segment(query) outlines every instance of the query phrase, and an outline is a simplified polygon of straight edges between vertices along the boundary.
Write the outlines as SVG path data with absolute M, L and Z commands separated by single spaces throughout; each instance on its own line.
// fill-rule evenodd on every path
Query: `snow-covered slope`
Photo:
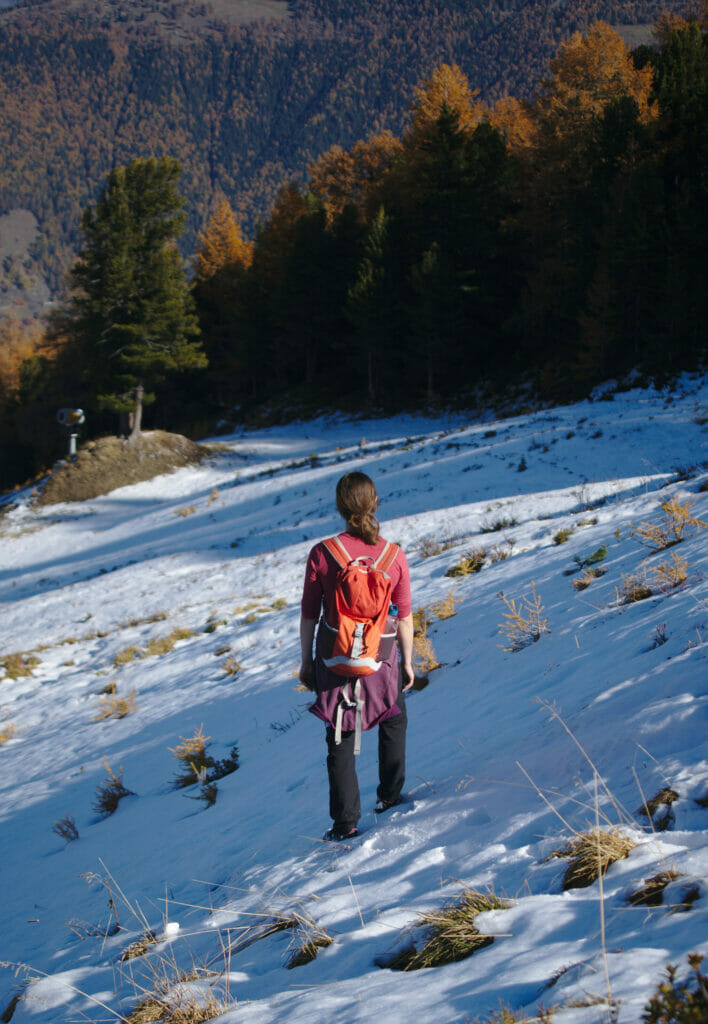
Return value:
M 0 735 L 1 850 L 0 959 L 11 964 L 0 976 L 0 1016 L 15 1000 L 13 1022 L 119 1019 L 152 992 L 176 1006 L 211 997 L 228 1003 L 228 1022 L 462 1021 L 497 1011 L 501 1002 L 532 1017 L 543 1003 L 560 1024 L 606 1020 L 611 996 L 622 1024 L 637 1022 L 668 961 L 685 964 L 688 952 L 705 949 L 708 840 L 706 737 L 708 602 L 706 531 L 691 527 L 680 545 L 652 555 L 627 525 L 660 521 L 659 499 L 695 500 L 692 515 L 708 519 L 705 381 L 685 379 L 672 393 L 640 391 L 497 422 L 471 423 L 461 418 L 308 423 L 229 438 L 211 461 L 86 503 L 37 509 L 22 495 L 0 524 Z M 340 474 L 355 467 L 371 473 L 379 488 L 383 534 L 405 546 L 411 565 L 415 606 L 429 609 L 429 635 L 440 666 L 409 700 L 408 800 L 375 821 L 376 737 L 365 735 L 359 770 L 364 810 L 361 838 L 345 846 L 320 841 L 329 822 L 322 725 L 307 713 L 308 695 L 296 691 L 298 602 L 305 557 L 312 542 L 339 529 L 333 489 Z M 511 905 L 479 916 L 477 926 L 496 941 L 467 959 L 438 968 L 401 972 L 376 966 L 422 938 L 418 917 L 458 898 L 464 886 L 493 892 Z M 636 845 L 598 884 L 562 891 L 566 861 L 550 855 L 596 823 L 607 829 L 616 824 Z M 193 800 L 200 788 L 175 789 L 173 749 L 202 726 L 216 760 L 238 747 L 240 768 L 220 781 L 214 806 Z M 499 631 L 508 602 L 531 598 L 534 586 L 551 630 L 517 652 Z M 296 928 L 271 932 L 274 918 L 312 920 L 334 940 L 313 962 L 289 971 L 285 964 L 301 937 Z M 655 832 L 636 808 L 667 786 L 677 792 L 669 831 Z M 92 809 L 107 765 L 131 792 L 107 818 Z M 631 906 L 627 897 L 653 875 L 676 871 L 659 907 Z M 110 684 L 135 706 L 123 719 L 97 719 Z M 655 569 L 675 556 L 687 560 L 687 580 L 675 588 L 660 585 Z M 653 595 L 632 605 L 617 600 L 626 578 L 646 573 Z M 488 552 L 480 573 L 452 579 L 445 572 L 480 547 Z M 578 591 L 579 564 L 604 546 L 603 574 Z M 121 962 L 123 950 L 150 929 L 159 940 L 143 956 Z M 149 644 L 180 629 L 191 633 L 163 654 L 146 653 Z M 71 815 L 80 837 L 66 844 L 51 827 Z M 442 620 L 435 608 L 454 588 L 455 616 Z

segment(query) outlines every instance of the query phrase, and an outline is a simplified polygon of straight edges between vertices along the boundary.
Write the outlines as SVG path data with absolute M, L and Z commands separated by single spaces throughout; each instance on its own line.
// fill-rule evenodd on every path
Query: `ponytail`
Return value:
M 379 524 L 375 514 L 378 507 L 378 497 L 374 483 L 366 474 L 356 471 L 344 475 L 337 483 L 336 494 L 337 509 L 346 522 L 348 532 L 372 546 L 379 541 Z

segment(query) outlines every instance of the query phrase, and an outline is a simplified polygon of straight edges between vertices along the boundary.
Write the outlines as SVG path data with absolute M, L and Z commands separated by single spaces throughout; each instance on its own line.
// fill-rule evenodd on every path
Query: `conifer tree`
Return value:
M 181 198 L 175 187 L 181 168 L 174 158 L 137 158 L 111 172 L 94 208 L 86 208 L 81 222 L 85 242 L 71 274 L 72 291 L 64 327 L 72 343 L 79 350 L 87 389 L 97 407 L 121 413 L 121 428 L 129 427 L 133 439 L 140 434 L 143 405 L 154 400 L 154 388 L 168 371 L 197 369 L 207 362 L 198 341 L 198 327 L 183 263 L 176 244 L 185 224 Z
M 246 278 L 253 256 L 253 243 L 246 241 L 229 202 L 224 197 L 213 213 L 204 232 L 200 233 L 193 291 L 201 330 L 202 342 L 209 364 L 204 381 L 207 391 L 206 400 L 222 407 L 233 401 L 243 385 L 242 379 L 246 361 L 245 334 L 243 326 Z

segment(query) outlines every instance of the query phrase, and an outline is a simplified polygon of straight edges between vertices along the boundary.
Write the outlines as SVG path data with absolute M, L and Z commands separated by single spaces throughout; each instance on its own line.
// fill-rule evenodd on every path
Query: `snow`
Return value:
M 640 390 L 493 422 L 455 416 L 367 421 L 323 420 L 219 438 L 222 449 L 210 461 L 87 502 L 37 508 L 23 492 L 0 520 L 0 660 L 17 651 L 36 657 L 30 676 L 13 679 L 0 667 L 0 728 L 15 728 L 0 750 L 0 808 L 2 865 L 0 1015 L 19 994 L 12 1022 L 121 1019 L 147 993 L 225 1000 L 224 1022 L 455 1021 L 491 1014 L 502 1003 L 530 1016 L 551 1005 L 558 1024 L 593 1024 L 609 1013 L 607 979 L 621 1024 L 637 1023 L 666 966 L 707 947 L 708 811 L 696 801 L 708 795 L 707 723 L 708 533 L 693 528 L 679 546 L 653 555 L 630 534 L 628 524 L 657 520 L 657 501 L 669 496 L 695 500 L 693 514 L 706 519 L 708 383 L 685 376 L 672 391 Z M 322 726 L 308 711 L 308 695 L 296 691 L 299 600 L 305 557 L 312 543 L 340 528 L 333 497 L 337 478 L 352 467 L 366 470 L 378 483 L 383 534 L 406 547 L 416 606 L 434 606 L 454 588 L 457 613 L 428 627 L 440 666 L 409 700 L 407 801 L 380 819 L 375 817 L 376 737 L 366 735 L 358 765 L 364 811 L 361 837 L 350 844 L 323 844 L 328 803 Z M 481 914 L 476 925 L 496 941 L 465 961 L 404 973 L 376 966 L 422 937 L 418 917 L 458 898 L 465 885 L 504 897 L 510 908 Z M 637 845 L 589 888 L 562 890 L 566 862 L 552 853 L 595 824 L 619 827 Z M 202 725 L 216 759 L 238 746 L 240 768 L 220 781 L 214 807 L 195 800 L 196 788 L 175 790 L 173 748 Z M 518 604 L 535 584 L 551 629 L 520 652 L 504 651 L 501 593 Z M 689 561 L 687 582 L 634 604 L 618 603 L 622 575 L 653 568 L 675 552 Z M 305 967 L 285 969 L 297 935 L 291 930 L 267 934 L 274 916 L 308 915 L 335 940 Z M 671 830 L 655 833 L 637 808 L 667 785 L 678 793 Z M 96 788 L 106 777 L 105 761 L 132 792 L 108 818 L 93 810 Z M 471 549 L 498 545 L 508 556 L 470 576 L 450 580 L 444 573 Z M 677 873 L 659 907 L 631 906 L 627 898 L 647 879 L 668 868 Z M 115 664 L 116 656 L 180 628 L 192 631 L 168 652 Z M 606 574 L 578 592 L 568 571 L 604 544 Z M 108 683 L 123 697 L 135 691 L 136 710 L 123 719 L 95 720 Z M 121 962 L 122 950 L 149 930 L 159 939 L 142 958 Z M 67 844 L 51 829 L 65 815 L 73 816 L 80 838 Z M 217 973 L 180 983 L 177 975 L 197 964 Z M 234 676 L 223 670 L 229 656 L 242 666 Z M 552 541 L 563 528 L 575 528 L 565 544 Z M 670 912 L 690 894 L 689 910 Z

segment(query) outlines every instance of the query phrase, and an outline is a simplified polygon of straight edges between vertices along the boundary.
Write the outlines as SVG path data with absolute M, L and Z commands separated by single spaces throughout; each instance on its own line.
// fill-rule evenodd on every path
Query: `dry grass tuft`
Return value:
M 101 698 L 99 702 L 99 712 L 94 716 L 93 721 L 100 721 L 112 718 L 121 719 L 136 711 L 136 702 L 137 692 L 134 688 L 130 693 L 123 697 L 121 697 L 114 693 Z
M 162 655 L 171 651 L 179 641 L 190 638 L 195 635 L 192 630 L 185 628 L 175 628 L 166 637 L 154 638 L 149 641 L 144 656 L 155 656 Z
M 562 544 L 568 541 L 575 531 L 575 529 L 571 527 L 567 528 L 564 528 L 556 532 L 556 533 L 553 537 L 553 543 L 557 546 Z
M 333 940 L 324 928 L 318 926 L 312 918 L 296 913 L 293 916 L 296 922 L 295 946 L 285 966 L 290 969 L 306 965 L 316 958 L 320 950 L 332 944 Z
M 228 658 L 222 663 L 221 668 L 227 675 L 232 676 L 238 673 L 241 669 L 241 665 L 238 661 L 237 658 L 232 656 Z
M 152 1024 L 157 1021 L 166 1024 L 202 1024 L 224 1014 L 235 1006 L 222 999 L 218 999 L 211 993 L 192 993 L 187 990 L 180 990 L 175 1001 L 149 996 L 138 1005 L 125 1020 L 125 1024 Z
M 635 813 L 649 819 L 652 828 L 656 831 L 667 831 L 673 824 L 675 819 L 672 807 L 673 803 L 680 799 L 680 795 L 674 790 L 669 787 L 664 787 L 653 797 L 641 805 Z
M 533 582 L 531 586 L 532 593 L 530 598 L 524 597 L 518 607 L 513 599 L 509 600 L 503 593 L 499 595 L 508 610 L 502 614 L 504 622 L 499 624 L 499 628 L 506 641 L 506 645 L 500 645 L 504 650 L 513 652 L 521 650 L 538 640 L 543 633 L 550 632 L 547 618 L 543 616 L 544 608 Z
M 496 1011 L 491 1011 L 488 1015 L 483 1018 L 475 1018 L 472 1024 L 535 1024 L 552 1024 L 553 1018 L 553 1010 L 540 1006 L 538 1012 L 537 1016 L 530 1018 L 521 1010 L 514 1010 L 500 1002 L 500 1008 Z
M 558 856 L 571 858 L 563 880 L 563 889 L 588 887 L 598 879 L 600 874 L 604 875 L 612 863 L 625 858 L 636 844 L 616 828 L 608 831 L 594 829 L 575 838 L 563 849 L 557 852 Z
M 102 781 L 97 788 L 93 808 L 104 817 L 109 816 L 115 812 L 121 799 L 127 796 L 135 794 L 124 786 L 122 781 L 123 769 L 119 768 L 118 777 L 114 774 L 104 756 L 104 765 L 108 774 L 108 778 Z
M 0 661 L 0 666 L 4 669 L 6 678 L 13 680 L 30 676 L 33 669 L 37 667 L 41 663 L 39 658 L 34 655 L 20 652 L 5 656 Z
M 691 514 L 691 510 L 696 503 L 697 499 L 687 499 L 683 502 L 677 496 L 660 501 L 661 518 L 658 523 L 643 522 L 635 526 L 629 523 L 629 533 L 645 546 L 656 552 L 667 548 L 681 542 L 689 528 L 701 529 L 706 527 L 707 523 L 698 519 Z
M 13 739 L 17 732 L 16 728 L 12 723 L 8 723 L 0 728 L 0 747 Z
M 121 962 L 132 960 L 142 956 L 149 950 L 152 945 L 156 944 L 158 940 L 155 934 L 152 931 L 148 931 L 138 939 L 128 945 L 123 951 L 120 958 Z
M 195 506 L 186 506 L 175 510 L 175 514 L 181 517 L 185 518 L 192 515 L 197 511 Z
M 79 837 L 78 829 L 72 816 L 67 815 L 61 819 L 55 820 L 52 827 L 52 831 L 58 836 L 63 839 L 68 843 L 77 840 Z
M 588 588 L 594 580 L 603 576 L 607 571 L 602 567 L 590 567 L 585 570 L 581 576 L 573 579 L 573 587 L 578 591 L 582 591 Z
M 494 937 L 480 933 L 475 923 L 478 914 L 495 909 L 508 909 L 511 905 L 508 901 L 498 898 L 491 890 L 486 892 L 465 888 L 459 901 L 440 911 L 426 914 L 420 918 L 418 925 L 427 928 L 426 940 L 420 951 L 413 949 L 403 952 L 385 966 L 406 971 L 440 966 L 465 959 L 479 950 L 493 943 Z
M 135 660 L 140 659 L 143 655 L 139 647 L 133 646 L 129 646 L 115 656 L 114 661 L 114 667 L 118 668 L 123 665 L 131 662 Z
M 631 893 L 627 900 L 631 906 L 658 906 L 662 904 L 664 891 L 669 883 L 680 877 L 680 874 L 672 870 L 668 870 L 659 873 L 646 880 L 640 888 Z

